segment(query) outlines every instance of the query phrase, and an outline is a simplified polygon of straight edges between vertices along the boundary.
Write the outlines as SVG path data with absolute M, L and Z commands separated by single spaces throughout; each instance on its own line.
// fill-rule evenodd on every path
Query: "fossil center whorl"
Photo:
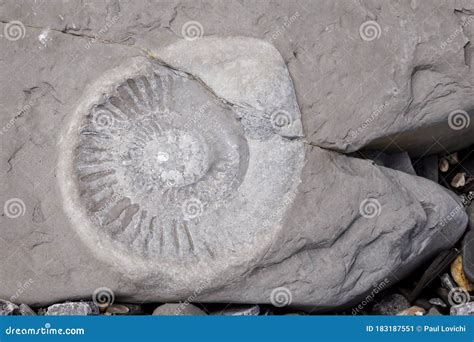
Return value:
M 133 168 L 137 172 L 137 176 L 142 175 L 149 178 L 150 185 L 158 188 L 181 187 L 190 185 L 198 181 L 209 171 L 209 150 L 206 142 L 199 134 L 176 129 L 172 129 L 161 132 L 156 131 L 142 139 L 137 138 L 136 142 L 130 148 L 131 157 L 130 165 L 139 166 Z

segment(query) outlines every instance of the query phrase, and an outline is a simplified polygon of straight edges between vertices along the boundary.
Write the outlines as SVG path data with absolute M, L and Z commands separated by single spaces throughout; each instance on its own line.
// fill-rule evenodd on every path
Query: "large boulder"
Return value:
M 331 24 L 323 31 L 305 56 L 305 61 L 312 62 L 313 72 L 305 75 L 305 82 L 314 81 L 314 87 L 306 93 L 306 100 L 303 105 L 303 122 L 308 139 L 319 146 L 348 153 L 366 147 L 388 151 L 407 151 L 414 155 L 422 155 L 452 150 L 468 146 L 474 142 L 474 126 L 470 122 L 474 114 L 473 81 L 471 67 L 471 53 L 467 32 L 472 29 L 474 18 L 467 9 L 473 4 L 445 2 L 435 9 L 430 3 L 414 2 L 381 3 L 376 0 L 365 2 L 363 6 L 353 4 L 344 9 L 338 1 L 329 11 L 322 10 L 319 15 Z M 305 111 L 307 105 L 310 112 Z
M 53 20 L 50 10 L 30 20 L 23 39 L 0 41 L 3 72 L 16 81 L 1 87 L 0 98 L 5 110 L 0 118 L 1 132 L 0 196 L 2 207 L 0 238 L 0 296 L 35 305 L 80 298 L 89 300 L 98 288 L 108 287 L 120 301 L 271 303 L 275 305 L 313 306 L 320 310 L 346 306 L 359 300 L 381 282 L 393 284 L 438 251 L 454 244 L 465 229 L 467 218 L 454 196 L 433 182 L 315 146 L 330 147 L 340 151 L 361 147 L 382 133 L 377 126 L 367 127 L 366 139 L 349 148 L 314 138 L 330 133 L 323 127 L 315 128 L 311 113 L 300 113 L 290 74 L 280 53 L 269 43 L 255 38 L 233 37 L 186 37 L 174 43 L 150 37 L 146 29 L 133 46 L 129 40 L 114 40 L 128 23 L 120 15 L 103 34 L 95 36 L 83 28 L 64 25 Z M 328 5 L 326 14 L 337 17 L 346 5 Z M 335 118 L 344 126 L 360 112 Z M 124 17 L 137 10 L 130 3 L 125 3 Z M 117 9 L 107 7 L 107 17 Z M 334 127 L 334 136 L 337 141 L 340 131 Z M 397 94 L 408 102 L 404 91 Z
M 461 203 L 454 199 L 452 194 L 429 180 L 372 164 L 369 160 L 352 158 L 315 147 L 308 147 L 297 195 L 285 217 L 284 229 L 280 230 L 259 265 L 245 277 L 204 298 L 223 300 L 230 297 L 234 303 L 241 297 L 254 302 L 268 301 L 279 304 L 278 298 L 285 303 L 322 310 L 356 303 L 376 289 L 385 289 L 399 281 L 431 256 L 457 242 L 464 231 L 467 223 L 467 218 Z

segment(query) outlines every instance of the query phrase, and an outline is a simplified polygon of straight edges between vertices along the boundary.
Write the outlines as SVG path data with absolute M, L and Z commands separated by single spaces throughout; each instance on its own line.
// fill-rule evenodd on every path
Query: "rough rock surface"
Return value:
M 260 313 L 260 307 L 257 305 L 248 305 L 250 306 L 245 306 L 229 307 L 219 311 L 218 311 L 212 314 L 214 315 L 225 316 L 258 316 Z
M 0 316 L 9 316 L 15 314 L 13 313 L 19 309 L 19 308 L 17 305 L 8 301 L 2 300 L 0 300 Z
M 473 302 L 469 302 L 464 304 L 458 305 L 451 307 L 450 311 L 450 315 L 455 316 L 473 316 L 474 314 L 474 304 Z
M 432 308 L 430 308 L 426 314 L 428 316 L 440 316 L 442 315 L 438 309 L 434 307 Z
M 285 222 L 285 229 L 280 231 L 275 243 L 268 251 L 262 264 L 251 272 L 248 278 L 212 294 L 212 298 L 224 299 L 229 297 L 236 301 L 231 293 L 244 292 L 243 296 L 253 302 L 260 302 L 265 291 L 271 299 L 273 290 L 267 286 L 271 282 L 275 288 L 288 289 L 286 296 L 291 305 L 304 305 L 309 297 L 319 309 L 355 302 L 380 282 L 393 283 L 400 279 L 422 260 L 455 243 L 463 233 L 467 220 L 461 204 L 455 201 L 448 192 L 431 181 L 386 168 L 373 165 L 370 161 L 348 157 L 311 146 L 306 153 L 307 161 L 303 170 L 299 193 Z
M 97 307 L 88 303 L 84 302 L 69 302 L 67 303 L 55 304 L 49 307 L 48 308 L 45 314 L 47 316 L 80 316 L 97 315 L 99 312 Z
M 363 151 L 362 156 L 366 159 L 373 160 L 375 164 L 414 175 L 416 174 L 410 158 L 407 152 L 403 152 L 391 154 L 387 154 L 380 151 L 376 151 L 370 150 L 368 151 Z
M 25 316 L 34 316 L 36 315 L 35 311 L 28 306 L 29 305 L 24 304 L 20 304 L 19 307 L 19 309 L 20 315 Z
M 415 154 L 472 142 L 465 131 L 445 127 L 448 113 L 456 109 L 470 110 L 471 87 L 461 76 L 469 74 L 463 49 L 466 38 L 462 32 L 436 56 L 431 49 L 440 41 L 438 35 L 458 26 L 452 5 L 442 4 L 434 13 L 428 4 L 371 5 L 330 1 L 316 5 L 311 2 L 252 3 L 250 12 L 237 1 L 199 7 L 192 2 L 165 3 L 159 12 L 152 4 L 131 2 L 95 4 L 68 3 L 61 6 L 3 3 L 0 13 L 0 28 L 4 33 L 13 19 L 22 20 L 25 36 L 15 40 L 0 39 L 0 74 L 12 81 L 1 86 L 0 98 L 3 108 L 0 118 L 0 198 L 2 205 L 0 241 L 0 296 L 35 305 L 76 298 L 90 298 L 96 289 L 107 285 L 123 301 L 176 301 L 187 300 L 303 306 L 325 309 L 357 302 L 381 281 L 394 283 L 439 250 L 453 245 L 464 231 L 467 219 L 453 195 L 430 181 L 335 152 L 351 152 L 366 146 L 382 149 L 398 146 Z M 382 30 L 380 39 L 362 40 L 358 28 L 367 20 L 377 21 Z M 200 22 L 205 37 L 182 39 L 182 29 L 190 19 Z M 421 23 L 428 14 L 449 19 Z M 429 131 L 436 126 L 439 142 L 434 144 Z
M 205 312 L 193 305 L 188 303 L 186 304 L 180 303 L 182 304 L 176 304 L 168 303 L 170 304 L 165 304 L 158 307 L 153 311 L 153 315 L 160 316 L 200 316 L 207 315 Z
M 409 308 L 410 304 L 405 297 L 399 294 L 392 294 L 385 297 L 380 301 L 374 304 L 373 311 L 374 314 L 383 315 L 395 315 Z
M 462 250 L 463 254 L 462 258 L 463 262 L 463 270 L 467 278 L 472 282 L 474 282 L 474 231 L 470 230 L 464 237 L 463 242 L 463 246 Z M 472 225 L 471 228 L 472 230 Z

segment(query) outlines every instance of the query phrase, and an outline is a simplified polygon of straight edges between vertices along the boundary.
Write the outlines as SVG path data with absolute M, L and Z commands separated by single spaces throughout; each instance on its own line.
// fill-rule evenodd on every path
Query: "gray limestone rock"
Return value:
M 25 316 L 34 316 L 36 315 L 35 311 L 28 306 L 29 305 L 24 304 L 20 304 L 19 307 L 19 311 L 20 315 Z
M 453 316 L 473 316 L 474 314 L 474 302 L 470 302 L 459 305 L 453 306 L 452 306 L 450 310 L 450 315 Z
M 135 304 L 111 304 L 113 305 L 107 307 L 105 311 L 104 315 L 110 316 L 111 315 L 143 315 L 147 314 L 146 312 L 141 305 Z
M 460 203 L 455 201 L 448 192 L 429 180 L 373 165 L 368 161 L 344 156 L 316 148 L 309 148 L 306 155 L 307 160 L 301 176 L 300 189 L 308 189 L 299 192 L 285 221 L 285 229 L 280 231 L 273 247 L 267 251 L 264 263 L 250 274 L 248 279 L 243 279 L 235 284 L 212 294 L 212 298 L 219 300 L 230 297 L 234 301 L 239 299 L 233 293 L 238 292 L 253 302 L 262 301 L 265 292 L 270 303 L 302 306 L 306 303 L 320 309 L 351 303 L 355 304 L 383 280 L 390 285 L 405 275 L 423 260 L 456 242 L 464 231 L 467 219 Z M 337 289 L 330 284 L 338 284 Z
M 430 308 L 426 314 L 428 316 L 442 316 L 442 315 L 438 309 L 434 307 Z
M 101 258 L 142 279 L 145 284 L 166 283 L 163 295 L 175 296 L 178 288 L 188 289 L 197 283 L 213 278 L 213 285 L 224 284 L 237 272 L 244 272 L 260 258 L 276 229 L 281 229 L 281 223 L 291 199 L 295 194 L 304 160 L 304 142 L 298 139 L 286 139 L 287 135 L 302 134 L 299 116 L 290 79 L 286 69 L 266 67 L 267 75 L 280 77 L 281 91 L 274 94 L 264 75 L 256 75 L 254 82 L 233 98 L 222 98 L 211 89 L 222 88 L 233 78 L 241 80 L 247 75 L 239 68 L 233 69 L 221 63 L 221 75 L 212 69 L 218 83 L 204 86 L 193 74 L 177 66 L 172 69 L 144 58 L 135 58 L 101 77 L 80 100 L 76 109 L 68 118 L 58 143 L 59 155 L 56 173 L 65 211 L 73 227 L 84 241 Z M 212 39 L 209 43 L 218 57 L 217 47 L 239 46 L 245 40 L 247 57 L 251 45 L 256 52 L 255 61 L 263 60 L 270 65 L 281 65 L 269 44 L 254 40 L 237 39 Z M 199 59 L 199 53 L 207 45 L 205 39 L 192 53 Z M 168 51 L 179 55 L 184 53 L 183 47 L 179 44 Z M 257 109 L 256 100 L 252 103 L 251 96 L 262 98 Z M 274 59 L 262 59 L 262 50 Z M 275 100 L 283 95 L 285 102 L 278 104 Z M 230 57 L 230 50 L 222 52 L 224 56 Z M 187 277 L 176 276 L 178 271 Z M 280 202 L 287 197 L 288 204 Z M 185 46 L 188 52 L 193 47 Z
M 414 169 L 410 158 L 407 152 L 404 152 L 389 154 L 380 151 L 371 150 L 360 153 L 363 158 L 373 160 L 375 164 L 414 175 L 416 174 Z
M 342 7 L 336 6 L 331 10 L 320 12 L 330 24 L 305 57 L 315 61 L 316 71 L 305 76 L 315 82 L 314 88 L 306 97 L 310 99 L 303 109 L 303 123 L 309 140 L 320 146 L 345 152 L 367 147 L 389 151 L 408 151 L 415 155 L 424 155 L 428 150 L 432 153 L 443 152 L 470 145 L 473 141 L 474 126 L 470 124 L 474 112 L 472 71 L 470 70 L 471 56 L 466 49 L 472 30 L 472 18 L 469 13 L 461 13 L 473 8 L 473 4 L 443 3 L 436 12 L 428 3 L 408 2 L 393 4 L 381 4 L 376 1 L 369 1 L 362 6 L 354 4 L 344 16 Z M 333 16 L 340 19 L 339 25 L 330 20 Z M 306 115 L 306 107 L 313 115 Z
M 366 146 L 382 149 L 390 145 L 380 139 L 387 134 L 402 147 L 416 154 L 428 144 L 432 135 L 425 133 L 439 123 L 444 127 L 447 109 L 469 108 L 471 89 L 453 70 L 467 72 L 458 39 L 443 51 L 444 60 L 427 53 L 439 31 L 421 26 L 419 18 L 427 15 L 430 5 L 393 5 L 394 15 L 387 15 L 387 6 L 382 6 L 379 19 L 385 39 L 361 40 L 358 27 L 369 18 L 375 19 L 374 6 L 327 2 L 316 6 L 308 2 L 308 11 L 287 2 L 276 8 L 269 2 L 256 3 L 255 14 L 237 16 L 222 25 L 239 3 L 216 4 L 215 14 L 193 13 L 205 23 L 204 37 L 175 37 L 189 19 L 182 9 L 169 8 L 159 13 L 149 4 L 125 1 L 118 6 L 95 4 L 72 19 L 60 13 L 75 9 L 47 4 L 24 22 L 24 38 L 0 41 L 0 73 L 12 81 L 2 86 L 0 130 L 0 227 L 0 296 L 35 305 L 74 299 L 90 300 L 96 289 L 106 286 L 123 302 L 198 302 L 268 303 L 277 307 L 294 306 L 323 310 L 354 305 L 382 281 L 393 284 L 442 249 L 452 246 L 463 233 L 468 218 L 454 195 L 429 180 L 335 152 L 353 151 Z M 281 42 L 268 31 L 269 23 L 288 13 L 298 37 L 309 37 L 308 52 Z M 11 29 L 8 23 L 29 5 L 4 5 L 0 14 L 1 32 Z M 63 305 L 89 313 L 86 302 L 51 306 L 51 312 L 60 312 Z M 450 149 L 451 129 L 440 129 L 439 140 Z M 374 108 L 383 104 L 375 119 L 365 124 Z M 406 27 L 398 27 L 398 13 L 407 17 Z M 451 14 L 443 29 L 455 28 Z M 323 18 L 316 31 L 308 25 Z M 453 9 L 444 3 L 439 13 Z M 463 130 L 453 146 L 464 140 Z M 153 12 L 160 18 L 138 15 Z M 104 16 L 110 25 L 102 31 Z M 371 74 L 375 81 L 359 79 Z M 318 61 L 316 67 L 302 60 Z M 379 57 L 373 49 L 384 51 Z
M 13 303 L 9 302 L 10 301 L 2 300 L 0 298 L 0 316 L 9 316 L 14 314 L 19 308 L 18 306 Z
M 84 302 L 68 302 L 66 303 L 56 304 L 49 306 L 45 314 L 47 316 L 86 316 L 91 315 L 98 314 L 98 308 L 88 303 Z
M 382 299 L 382 300 L 373 305 L 373 313 L 379 315 L 395 315 L 399 313 L 404 310 L 408 309 L 410 306 L 410 304 L 405 297 L 399 294 L 390 294 Z
M 225 316 L 258 316 L 260 313 L 260 307 L 257 305 L 252 305 L 248 306 L 232 306 L 219 311 L 213 313 L 212 315 Z
M 189 303 L 178 303 L 180 304 L 172 303 L 168 303 L 158 307 L 153 311 L 153 315 L 160 316 L 199 316 L 208 315 L 204 311 Z

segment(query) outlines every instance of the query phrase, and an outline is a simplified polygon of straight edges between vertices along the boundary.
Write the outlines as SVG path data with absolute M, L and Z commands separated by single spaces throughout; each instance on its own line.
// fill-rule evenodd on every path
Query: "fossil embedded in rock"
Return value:
M 63 169 L 71 169 L 73 179 L 62 183 L 67 197 L 73 199 L 74 205 L 70 208 L 72 216 L 83 215 L 88 218 L 86 236 L 96 235 L 105 244 L 110 243 L 110 250 L 119 249 L 122 256 L 136 256 L 145 260 L 155 259 L 160 261 L 214 259 L 223 253 L 231 252 L 238 246 L 251 244 L 263 233 L 272 228 L 272 222 L 279 219 L 280 213 L 274 213 L 272 209 L 292 184 L 292 174 L 299 171 L 298 164 L 288 167 L 287 156 L 301 151 L 302 145 L 284 141 L 278 134 L 262 139 L 246 136 L 249 127 L 244 128 L 241 123 L 241 115 L 190 76 L 164 67 L 145 63 L 138 71 L 126 73 L 119 80 L 109 81 L 103 93 L 97 88 L 96 96 L 86 97 L 85 102 L 71 120 L 69 136 L 65 141 L 65 151 L 74 151 L 65 153 Z M 249 219 L 248 213 L 256 207 L 262 207 L 262 212 Z M 286 149 L 285 145 L 296 146 L 296 150 Z M 78 224 L 80 230 L 84 224 Z
M 238 122 L 228 108 L 220 107 L 203 91 L 198 101 L 184 111 L 179 110 L 179 101 L 187 101 L 185 91 L 192 91 L 193 84 L 185 77 L 167 72 L 150 74 L 124 80 L 117 88 L 102 101 L 95 103 L 83 122 L 74 162 L 82 202 L 90 216 L 96 218 L 96 225 L 104 229 L 114 238 L 129 243 L 144 255 L 187 252 L 192 253 L 197 249 L 213 254 L 211 247 L 195 238 L 198 220 L 203 211 L 230 196 L 240 184 L 247 170 L 248 158 L 248 146 Z M 176 99 L 176 92 L 183 93 Z

